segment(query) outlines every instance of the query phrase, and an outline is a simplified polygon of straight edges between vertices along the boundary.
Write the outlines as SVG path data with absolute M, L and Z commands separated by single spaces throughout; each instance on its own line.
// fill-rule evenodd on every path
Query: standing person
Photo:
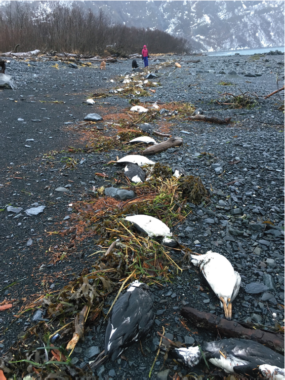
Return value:
M 142 51 L 142 58 L 144 62 L 144 67 L 147 67 L 148 65 L 148 50 L 146 45 L 144 45 Z

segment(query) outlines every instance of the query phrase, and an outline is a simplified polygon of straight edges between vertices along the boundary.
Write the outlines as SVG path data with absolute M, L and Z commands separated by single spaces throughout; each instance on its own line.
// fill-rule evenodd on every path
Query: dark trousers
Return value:
M 144 67 L 147 67 L 148 65 L 148 57 L 143 57 L 144 63 Z

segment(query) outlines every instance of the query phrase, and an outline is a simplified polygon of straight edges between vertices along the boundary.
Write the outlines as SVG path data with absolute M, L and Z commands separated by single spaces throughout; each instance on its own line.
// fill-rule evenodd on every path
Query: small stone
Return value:
M 157 379 L 162 380 L 167 380 L 168 378 L 168 374 L 169 376 L 170 369 L 166 369 L 157 373 Z
M 195 341 L 196 340 L 192 337 L 186 336 L 184 337 L 185 343 L 190 345 L 194 343 Z
M 40 213 L 42 213 L 45 208 L 45 206 L 37 206 L 39 207 L 35 207 L 25 210 L 25 213 L 29 216 L 35 216 L 39 214 Z
M 256 247 L 253 251 L 254 254 L 259 255 L 260 255 L 261 251 L 262 250 L 258 247 Z
M 79 362 L 79 358 L 78 357 L 74 357 L 71 359 L 71 363 L 74 365 L 78 363 Z
M 155 74 L 151 73 L 150 73 L 144 78 L 146 79 L 150 79 L 157 78 L 157 76 Z
M 251 283 L 246 285 L 245 290 L 246 293 L 251 294 L 258 294 L 268 290 L 269 288 L 265 285 L 262 283 L 257 282 L 253 282 Z
M 273 267 L 277 266 L 276 265 L 275 260 L 273 259 L 267 258 L 266 262 L 268 266 Z
M 60 192 L 70 192 L 70 190 L 64 187 L 59 187 L 55 189 L 55 191 Z
M 232 209 L 231 213 L 234 215 L 238 215 L 242 214 L 242 210 L 239 208 L 234 208 L 236 209 Z
M 91 113 L 87 115 L 84 119 L 86 121 L 100 121 L 104 119 L 98 114 L 94 113 L 93 113 Z
M 33 240 L 30 238 L 29 238 L 26 244 L 26 246 L 31 246 L 33 244 Z
M 37 310 L 34 314 L 32 318 L 32 321 L 37 321 L 42 320 L 43 316 L 43 311 L 41 310 Z
M 18 207 L 8 206 L 7 209 L 8 212 L 12 212 L 17 214 L 21 212 L 23 209 L 24 208 Z
M 116 373 L 114 369 L 111 369 L 108 373 L 109 376 L 114 377 L 116 376 Z
M 93 346 L 89 348 L 85 351 L 85 355 L 84 356 L 88 359 L 89 359 L 98 354 L 99 354 L 100 351 L 98 346 Z
M 251 319 L 256 322 L 260 324 L 261 324 L 262 320 L 262 316 L 258 314 L 254 314 L 254 312 L 251 316 Z
M 269 300 L 269 299 L 273 297 L 273 295 L 271 293 L 267 292 L 263 293 L 263 294 L 261 298 L 261 301 L 265 301 L 264 302 Z
M 271 275 L 267 273 L 264 273 L 263 277 L 263 281 L 265 285 L 268 288 L 265 290 L 275 290 L 275 288 L 273 280 Z

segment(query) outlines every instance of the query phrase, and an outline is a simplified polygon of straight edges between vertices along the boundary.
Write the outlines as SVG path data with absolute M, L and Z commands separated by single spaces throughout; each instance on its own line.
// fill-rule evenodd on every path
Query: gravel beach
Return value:
M 209 193 L 209 201 L 199 205 L 189 204 L 192 211 L 183 222 L 176 225 L 172 231 L 179 243 L 200 254 L 211 250 L 226 256 L 242 277 L 241 289 L 233 305 L 233 320 L 273 329 L 276 323 L 283 325 L 284 315 L 284 114 L 282 108 L 284 101 L 283 91 L 265 99 L 267 95 L 284 85 L 284 55 L 243 56 L 239 55 L 225 57 L 203 56 L 172 56 L 155 57 L 150 60 L 151 70 L 155 77 L 149 81 L 160 83 L 153 91 L 138 99 L 147 109 L 156 101 L 160 109 L 159 118 L 153 121 L 154 129 L 183 139 L 183 145 L 149 157 L 153 161 L 181 168 L 189 175 L 199 176 Z M 71 66 L 65 62 L 22 60 L 10 59 L 5 73 L 13 77 L 15 89 L 0 89 L 1 114 L 0 125 L 0 234 L 1 243 L 0 301 L 13 300 L 13 307 L 0 313 L 0 356 L 4 355 L 17 341 L 20 334 L 34 324 L 32 320 L 35 310 L 18 315 L 27 305 L 44 294 L 55 292 L 79 275 L 92 268 L 96 260 L 93 252 L 103 249 L 96 243 L 99 237 L 88 237 L 72 246 L 69 235 L 60 235 L 57 231 L 72 227 L 73 203 L 89 199 L 93 187 L 110 186 L 119 169 L 106 163 L 124 157 L 126 153 L 117 149 L 101 152 L 84 151 L 92 128 L 107 136 L 113 135 L 112 121 L 131 108 L 128 98 L 112 91 L 120 87 L 125 76 L 133 73 L 130 59 L 107 64 L 106 70 L 99 70 L 99 64 Z M 172 282 L 162 286 L 154 285 L 150 287 L 154 299 L 156 318 L 152 330 L 141 343 L 136 343 L 124 352 L 124 357 L 105 364 L 95 371 L 94 379 L 147 379 L 159 345 L 157 331 L 162 332 L 163 325 L 170 340 L 196 345 L 206 340 L 218 339 L 218 335 L 193 326 L 180 316 L 181 307 L 188 306 L 223 317 L 223 310 L 198 269 L 189 264 L 183 264 L 183 272 L 173 276 Z M 84 369 L 104 347 L 104 335 L 107 323 L 102 317 L 92 326 L 88 326 L 84 340 L 80 340 L 71 356 L 73 365 Z M 202 364 L 190 370 L 168 359 L 163 367 L 163 355 L 160 354 L 152 371 L 152 379 L 173 379 L 176 372 L 181 379 L 189 373 L 218 379 L 223 373 L 212 366 L 208 369 Z M 170 102 L 191 103 L 198 114 L 221 119 L 231 118 L 231 123 L 227 124 L 188 120 L 167 107 Z M 233 95 L 248 96 L 252 102 L 248 107 L 232 108 Z M 91 124 L 84 123 L 83 119 L 90 113 L 99 114 L 104 120 Z M 184 255 L 178 250 L 170 250 L 173 260 L 180 263 Z M 45 206 L 40 214 L 29 216 L 26 210 Z M 105 313 L 116 295 L 115 291 L 106 298 Z M 247 285 L 260 282 L 260 288 L 253 293 Z M 94 94 L 95 105 L 88 105 L 85 100 Z M 58 247 L 69 246 L 65 259 Z M 165 138 L 150 133 L 159 143 Z M 174 62 L 179 62 L 182 68 L 175 68 Z M 101 177 L 94 173 L 105 173 Z M 59 256 L 54 255 L 58 248 Z

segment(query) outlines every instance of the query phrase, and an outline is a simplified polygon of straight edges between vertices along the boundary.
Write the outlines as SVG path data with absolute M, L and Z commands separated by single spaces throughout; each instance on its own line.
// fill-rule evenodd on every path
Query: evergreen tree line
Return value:
M 145 43 L 151 53 L 178 53 L 189 52 L 189 46 L 186 39 L 172 36 L 162 30 L 140 29 L 123 25 L 111 25 L 110 21 L 107 16 L 102 10 L 96 15 L 90 10 L 82 9 L 77 6 L 69 7 L 63 6 L 56 2 L 47 2 L 52 9 L 46 10 L 43 2 L 36 7 L 31 3 L 12 1 L 1 8 L 0 17 L 0 48 L 2 52 L 15 50 L 15 45 L 19 45 L 18 52 L 39 49 L 44 52 L 52 51 L 95 55 L 109 52 L 122 55 L 140 52 Z

